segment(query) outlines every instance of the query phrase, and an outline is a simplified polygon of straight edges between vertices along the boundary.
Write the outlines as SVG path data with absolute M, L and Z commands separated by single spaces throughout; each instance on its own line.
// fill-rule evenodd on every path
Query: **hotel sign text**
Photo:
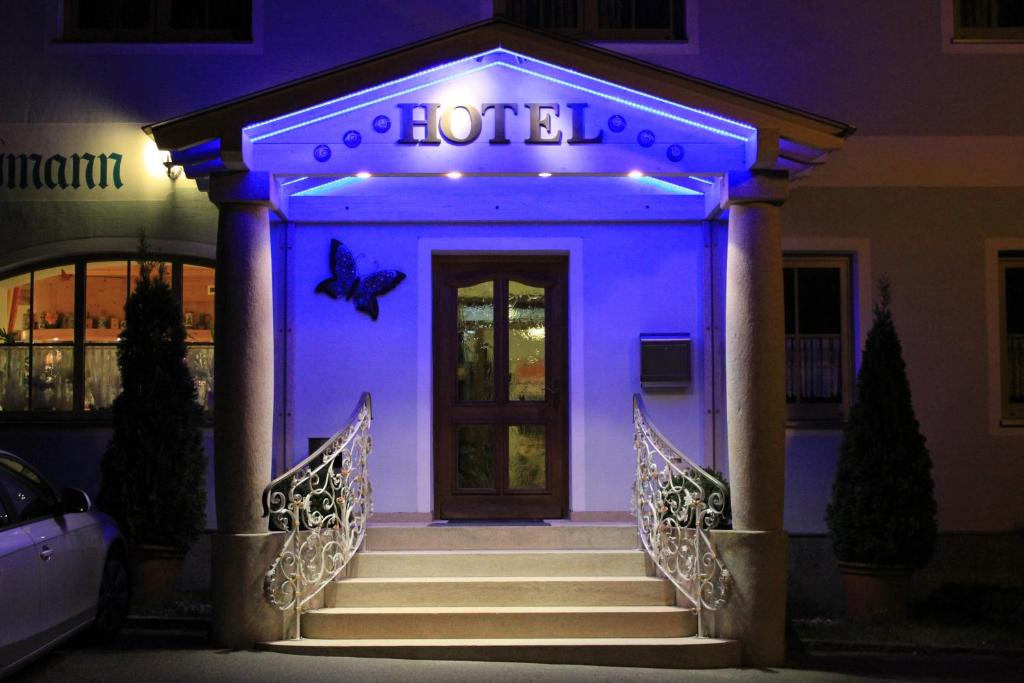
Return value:
M 477 105 L 458 104 L 442 108 L 441 103 L 405 103 L 397 105 L 400 111 L 400 126 L 398 144 L 409 145 L 439 145 L 443 142 L 453 145 L 467 145 L 476 141 L 483 135 L 491 145 L 511 144 L 510 122 L 523 112 L 523 119 L 528 119 L 527 135 L 521 139 L 525 144 L 560 145 L 563 141 L 570 145 L 602 143 L 604 131 L 600 129 L 587 131 L 586 120 L 587 103 L 566 103 L 564 107 L 552 102 L 532 102 L 522 103 L 496 102 Z M 557 123 L 567 119 L 568 130 L 564 131 Z

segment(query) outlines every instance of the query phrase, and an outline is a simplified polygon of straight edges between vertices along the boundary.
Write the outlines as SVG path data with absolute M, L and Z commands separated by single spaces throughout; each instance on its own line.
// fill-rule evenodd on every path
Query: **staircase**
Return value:
M 696 619 L 692 608 L 675 606 L 675 590 L 667 580 L 656 578 L 645 554 L 637 548 L 636 525 L 555 524 L 551 526 L 375 526 L 368 528 L 365 545 L 352 561 L 349 576 L 325 588 L 324 607 L 306 612 L 302 619 L 302 639 L 263 643 L 261 648 L 284 653 L 384 658 L 534 662 L 670 668 L 715 668 L 740 666 L 739 642 L 696 637 Z

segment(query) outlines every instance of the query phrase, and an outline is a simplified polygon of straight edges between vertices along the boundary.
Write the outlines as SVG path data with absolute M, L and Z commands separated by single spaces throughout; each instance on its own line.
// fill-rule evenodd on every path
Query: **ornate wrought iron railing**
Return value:
M 728 491 L 725 484 L 691 461 L 670 443 L 652 423 L 639 395 L 634 395 L 633 412 L 637 461 L 633 500 L 641 544 L 658 568 L 694 605 L 697 616 L 699 638 L 704 636 L 703 610 L 718 610 L 727 603 L 732 576 L 717 555 L 708 531 L 724 524 L 728 513 Z
M 370 394 L 364 392 L 346 425 L 306 459 L 272 481 L 264 491 L 264 516 L 269 517 L 271 529 L 289 532 L 285 544 L 264 577 L 264 596 L 270 604 L 281 610 L 293 609 L 295 614 L 295 639 L 301 638 L 300 621 L 303 607 L 327 585 L 340 576 L 363 542 L 367 520 L 372 511 L 371 486 L 366 461 L 372 450 L 370 431 L 372 407 Z

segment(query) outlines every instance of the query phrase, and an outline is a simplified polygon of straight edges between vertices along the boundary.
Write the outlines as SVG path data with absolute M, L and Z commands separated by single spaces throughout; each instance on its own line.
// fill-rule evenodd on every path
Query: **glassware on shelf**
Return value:
M 32 363 L 33 369 L 31 406 L 33 410 L 62 411 L 72 410 L 73 404 L 73 374 L 74 356 L 72 348 L 67 346 L 35 346 L 32 350 Z

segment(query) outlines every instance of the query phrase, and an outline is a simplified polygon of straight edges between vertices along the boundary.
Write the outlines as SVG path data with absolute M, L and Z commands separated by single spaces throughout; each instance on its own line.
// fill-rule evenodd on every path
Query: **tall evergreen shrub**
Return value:
M 879 284 L 879 299 L 874 308 L 874 321 L 866 340 L 856 387 L 856 396 L 844 433 L 827 518 L 835 552 L 838 560 L 887 565 L 924 566 L 932 555 L 936 530 L 936 511 L 929 453 L 914 413 L 902 350 L 890 309 L 890 282 L 883 278 Z
M 114 433 L 103 460 L 99 506 L 117 520 L 129 546 L 156 545 L 186 550 L 204 528 L 206 499 L 204 480 L 207 460 L 202 445 L 202 410 L 196 401 L 196 391 L 186 363 L 186 336 L 180 304 L 164 277 L 164 269 L 148 259 L 143 245 L 139 255 L 140 273 L 125 306 L 125 327 L 118 341 L 118 362 L 123 390 L 113 403 Z

